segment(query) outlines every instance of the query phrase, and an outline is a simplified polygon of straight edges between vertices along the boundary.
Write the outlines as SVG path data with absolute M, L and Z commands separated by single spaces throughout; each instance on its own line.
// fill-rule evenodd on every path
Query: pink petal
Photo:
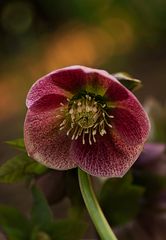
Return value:
M 52 109 L 48 111 L 41 112 L 41 111 L 37 113 L 29 109 L 26 116 L 24 128 L 24 134 L 25 144 L 27 151 L 31 157 L 50 168 L 57 169 L 64 169 L 62 170 L 69 169 L 75 167 L 75 165 L 69 156 L 69 150 L 71 142 L 70 138 L 68 138 L 64 132 L 59 130 L 60 126 L 58 125 L 63 121 L 62 117 L 58 118 L 59 112 L 58 110 Z
M 47 111 L 52 109 L 53 108 L 55 109 L 60 107 L 62 103 L 63 105 L 67 103 L 67 99 L 63 95 L 51 94 L 50 95 L 46 95 L 41 98 L 35 102 L 34 103 L 30 108 L 32 111 L 44 111 L 48 110 Z
M 82 66 L 71 66 L 54 71 L 46 75 L 41 78 L 36 82 L 34 84 L 31 88 L 28 94 L 26 102 L 28 108 L 34 104 L 38 100 L 46 95 L 55 94 L 62 95 L 71 98 L 73 94 L 77 93 L 82 90 L 85 90 L 94 92 L 97 94 L 104 94 L 109 87 L 110 94 L 112 90 L 112 96 L 115 95 L 114 98 L 116 99 L 118 95 L 116 89 L 120 90 L 121 84 L 119 84 L 117 80 L 111 75 L 106 72 L 106 71 L 94 69 Z M 120 93 L 121 98 L 124 94 Z M 110 95 L 108 92 L 108 98 Z M 121 92 L 124 90 L 122 88 Z
M 129 97 L 129 93 L 127 89 L 120 83 L 117 80 L 116 82 L 114 78 L 111 74 L 110 76 L 110 80 L 111 80 L 108 88 L 105 94 L 105 96 L 110 100 L 108 101 L 114 102 L 121 101 L 127 99 Z
M 97 142 L 91 145 L 87 144 L 83 145 L 81 138 L 73 142 L 71 146 L 71 157 L 76 164 L 82 169 L 90 174 L 95 176 L 110 177 L 122 177 L 128 170 L 138 157 L 143 147 L 142 144 L 135 146 L 130 146 L 126 144 L 123 140 L 116 136 L 112 133 L 113 134 L 107 134 L 102 137 L 98 135 Z
M 68 67 L 68 68 L 61 69 L 57 71 L 56 71 L 50 76 L 52 79 L 55 85 L 69 92 L 76 93 L 76 92 L 81 90 L 86 84 L 86 75 L 84 71 L 80 68 L 73 68 Z
M 129 92 L 129 98 L 125 100 L 120 103 L 117 107 L 111 110 L 111 115 L 115 116 L 114 117 L 112 121 L 113 128 L 114 128 L 116 132 L 126 143 L 127 144 L 132 145 L 136 145 L 142 143 L 143 143 L 147 140 L 150 128 L 150 124 L 147 115 L 138 101 L 133 94 Z
M 70 92 L 75 93 L 76 93 L 82 89 L 83 90 L 91 91 L 97 94 L 104 95 L 110 100 L 113 101 L 120 101 L 125 99 L 128 98 L 128 92 L 126 88 L 112 75 L 111 75 L 107 72 L 102 70 L 94 69 L 83 66 L 73 66 L 71 67 L 65 68 L 55 72 L 52 76 L 56 85 L 57 86 Z
M 93 88 L 102 88 L 102 87 L 107 89 L 109 85 L 110 79 L 110 75 L 106 72 L 102 70 L 99 70 L 90 68 L 83 66 L 70 66 L 72 67 L 68 67 L 52 72 L 50 75 L 50 77 L 57 87 L 58 87 L 68 92 L 75 93 L 77 93 L 82 90 L 88 90 L 90 85 Z
M 45 96 L 50 95 L 61 95 L 64 97 L 70 97 L 71 95 L 71 94 L 67 92 L 63 89 L 60 88 L 56 86 L 51 76 L 54 73 L 51 73 L 41 78 L 35 82 L 29 91 L 28 96 L 27 94 L 26 104 L 29 109 L 36 101 L 37 101 Z
M 122 109 L 118 108 L 115 108 L 111 113 L 114 117 L 113 121 L 112 122 L 113 127 L 117 133 L 126 143 L 127 144 L 132 145 L 136 145 L 142 142 L 143 141 L 144 143 L 144 138 L 145 138 L 144 134 L 144 130 L 139 121 L 133 114 L 131 114 L 129 110 Z

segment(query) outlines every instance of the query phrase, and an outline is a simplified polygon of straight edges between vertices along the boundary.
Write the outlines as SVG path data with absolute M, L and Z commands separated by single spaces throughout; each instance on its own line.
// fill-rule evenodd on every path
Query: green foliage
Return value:
M 122 85 L 123 85 L 131 91 L 135 91 L 139 89 L 142 85 L 141 81 L 137 79 L 132 78 L 131 76 L 126 73 L 118 73 L 114 74 L 114 75 Z
M 10 207 L 2 205 L 0 205 L 0 225 L 4 231 L 7 235 L 9 240 L 24 240 L 29 239 L 30 225 L 28 221 L 17 209 Z
M 114 225 L 118 225 L 123 224 L 129 221 L 135 217 L 139 211 L 141 206 L 140 207 L 140 203 L 141 197 L 142 197 L 144 192 L 144 188 L 140 186 L 132 184 L 132 175 L 128 174 L 122 178 L 118 179 L 110 179 L 105 182 L 101 191 L 100 198 L 101 205 L 106 216 L 109 222 Z
M 44 230 L 48 230 L 50 225 L 51 225 L 53 221 L 53 216 L 50 207 L 49 207 L 47 202 L 42 192 L 41 192 L 35 187 L 33 187 L 32 190 L 33 199 L 32 214 L 31 212 L 32 217 L 32 221 L 33 225 L 38 226 L 38 228 Z
M 32 219 L 32 225 L 38 227 L 34 229 L 37 232 L 33 234 L 36 236 L 36 239 L 39 235 L 43 237 L 42 239 L 49 239 L 55 240 L 59 239 L 64 240 L 76 240 L 81 239 L 81 237 L 85 231 L 86 227 L 86 224 L 78 219 L 79 218 L 68 218 L 64 220 L 56 221 L 54 221 L 52 213 L 50 208 L 47 203 L 46 199 L 45 199 L 43 194 L 35 187 L 32 188 L 33 199 L 34 199 L 33 203 L 32 212 L 32 216 L 31 221 Z M 73 177 L 71 180 L 72 181 Z
M 32 188 L 33 203 L 31 212 L 31 216 L 29 220 L 24 217 L 18 210 L 5 206 L 0 206 L 0 225 L 4 231 L 7 236 L 9 240 L 55 240 L 59 239 L 64 240 L 76 240 L 80 239 L 82 235 L 85 230 L 86 225 L 75 217 L 79 215 L 74 213 L 74 217 L 59 221 L 55 221 L 51 210 L 42 192 L 40 192 L 34 185 Z M 33 160 L 27 156 L 25 148 L 23 139 L 16 139 L 16 140 L 5 142 L 23 152 L 21 154 L 8 160 L 0 166 L 0 183 L 14 183 L 20 181 L 31 180 L 34 176 L 43 174 L 49 169 Z M 66 181 L 71 187 L 68 194 L 75 209 L 79 212 L 77 208 L 79 205 L 79 201 L 81 198 L 76 173 L 75 175 L 72 171 L 67 178 L 66 176 Z M 74 193 L 78 192 L 78 194 Z
M 65 240 L 76 240 L 81 239 L 82 236 L 85 231 L 86 227 L 86 224 L 83 222 L 77 219 L 73 220 L 74 219 L 65 219 L 67 220 L 63 220 L 55 222 L 52 226 L 51 237 L 52 235 L 52 240 L 58 240 L 56 239 Z
M 3 183 L 12 183 L 20 181 L 29 179 L 36 175 L 39 175 L 47 171 L 47 168 L 44 166 L 38 163 L 30 158 L 25 154 L 21 154 L 11 159 L 7 160 L 4 164 L 0 166 L 0 182 Z
M 34 229 L 33 230 L 33 234 L 32 232 L 31 239 L 29 240 L 51 240 L 53 239 L 49 236 L 50 235 L 45 232 L 41 231 L 40 231 L 36 228 Z
M 68 218 L 63 220 L 57 221 L 54 220 L 52 212 L 42 192 L 41 192 L 33 185 L 32 190 L 33 202 L 30 219 L 28 219 L 21 214 L 17 209 L 5 206 L 6 205 L 0 205 L 0 225 L 7 236 L 9 240 L 58 240 L 56 239 L 65 240 L 77 240 L 81 238 L 86 228 L 86 224 L 79 220 L 80 219 Z
M 17 139 L 9 141 L 4 142 L 11 146 L 17 149 L 23 151 L 27 151 L 25 150 L 24 139 L 22 138 Z

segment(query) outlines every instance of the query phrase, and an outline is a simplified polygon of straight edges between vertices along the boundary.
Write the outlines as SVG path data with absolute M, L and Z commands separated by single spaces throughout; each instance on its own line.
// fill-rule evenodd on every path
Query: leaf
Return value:
M 135 91 L 139 89 L 142 85 L 141 81 L 137 79 L 132 78 L 129 74 L 125 73 L 121 72 L 123 73 L 120 72 L 120 73 L 113 74 L 114 77 L 123 85 L 131 91 Z
M 24 139 L 22 138 L 17 139 L 9 141 L 4 142 L 11 146 L 22 151 L 26 151 L 24 143 Z
M 67 219 L 58 221 L 54 221 L 53 215 L 49 206 L 42 192 L 40 191 L 34 186 L 32 189 L 33 198 L 32 215 L 31 213 L 32 219 L 32 224 L 34 228 L 33 237 L 32 235 L 32 240 L 35 239 L 40 236 L 44 239 L 48 239 L 55 240 L 59 239 L 62 240 L 76 240 L 80 239 L 86 228 L 86 224 L 81 221 L 77 219 Z
M 32 224 L 38 226 L 39 228 L 40 229 L 45 230 L 47 231 L 50 227 L 53 221 L 53 215 L 49 206 L 42 192 L 40 191 L 34 186 L 35 187 L 32 187 L 33 202 L 32 211 Z
M 30 224 L 28 221 L 17 209 L 3 205 L 0 205 L 0 225 L 4 231 L 6 235 L 7 235 L 9 240 L 24 240 L 29 239 L 30 228 Z
M 48 233 L 38 230 L 38 228 L 34 228 L 32 232 L 31 237 L 29 240 L 52 240 Z
M 75 220 L 71 219 L 67 219 L 65 220 L 61 220 L 54 223 L 53 223 L 52 227 L 52 231 L 50 235 L 52 238 L 50 239 L 55 240 L 59 239 L 62 240 L 75 240 L 82 239 L 82 236 L 86 229 L 87 225 L 83 222 L 77 219 Z
M 12 183 L 31 178 L 35 175 L 39 175 L 47 171 L 47 168 L 44 166 L 38 163 L 30 158 L 25 154 L 21 154 L 11 159 L 7 160 L 4 164 L 0 166 L 0 182 L 3 183 Z
M 144 192 L 144 188 L 140 186 L 132 184 L 132 176 L 128 173 L 126 176 L 120 179 L 111 179 L 107 180 L 103 186 L 103 187 L 100 194 L 100 199 L 101 205 L 106 216 L 109 222 L 113 225 L 118 225 L 126 223 L 132 219 L 135 218 L 138 213 L 141 206 L 140 203 Z

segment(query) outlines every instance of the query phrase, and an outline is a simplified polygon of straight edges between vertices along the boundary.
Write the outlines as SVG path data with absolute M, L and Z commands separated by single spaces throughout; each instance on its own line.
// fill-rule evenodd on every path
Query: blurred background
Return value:
M 120 72 L 127 72 L 136 78 L 142 80 L 144 86 L 137 94 L 142 103 L 151 98 L 157 99 L 161 104 L 165 104 L 165 100 L 166 84 L 165 80 L 166 70 L 166 1 L 162 0 L 69 0 L 63 0 L 59 1 L 55 0 L 16 0 L 0 0 L 0 106 L 0 137 L 1 145 L 0 149 L 1 163 L 14 154 L 6 146 L 3 141 L 22 137 L 24 117 L 26 112 L 25 101 L 27 93 L 32 84 L 41 76 L 55 69 L 76 64 L 105 69 L 111 73 Z M 1 201 L 11 201 L 6 187 L 1 190 L 0 197 Z M 24 195 L 23 191 L 20 195 Z
M 124 71 L 143 81 L 144 86 L 138 93 L 139 98 L 143 101 L 152 96 L 163 102 L 165 101 L 165 96 L 166 82 L 165 84 L 166 62 L 165 46 L 166 36 L 166 0 L 151 0 L 145 1 L 141 0 L 69 0 L 71 1 L 64 0 L 58 1 L 54 0 L 12 1 L 6 1 L 0 0 L 0 105 L 0 123 L 1 141 L 21 136 L 24 117 L 26 112 L 25 103 L 27 92 L 34 81 L 35 81 L 41 76 L 55 69 L 74 64 L 80 64 L 92 67 L 105 69 L 112 73 Z M 1 159 L 5 158 L 6 152 L 5 148 L 1 150 Z

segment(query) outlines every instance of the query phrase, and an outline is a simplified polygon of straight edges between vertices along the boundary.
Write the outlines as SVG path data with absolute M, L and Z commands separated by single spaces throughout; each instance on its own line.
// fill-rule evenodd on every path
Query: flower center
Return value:
M 111 117 L 112 118 L 114 117 L 106 112 L 108 111 L 106 105 L 100 96 L 94 96 L 96 95 L 89 93 L 85 93 L 87 94 L 82 94 L 82 96 L 77 96 L 68 101 L 70 102 L 69 103 L 67 108 L 68 109 L 64 108 L 61 110 L 65 112 L 65 118 L 61 124 L 60 125 L 60 130 L 65 129 L 63 128 L 68 128 L 67 133 L 67 135 L 71 135 L 71 139 L 74 140 L 78 139 L 78 137 L 82 136 L 82 143 L 85 144 L 85 135 L 88 135 L 88 141 L 91 146 L 92 142 L 96 142 L 96 136 L 98 133 L 102 136 L 107 133 L 106 132 L 106 127 L 112 128 L 112 126 L 109 122 Z

